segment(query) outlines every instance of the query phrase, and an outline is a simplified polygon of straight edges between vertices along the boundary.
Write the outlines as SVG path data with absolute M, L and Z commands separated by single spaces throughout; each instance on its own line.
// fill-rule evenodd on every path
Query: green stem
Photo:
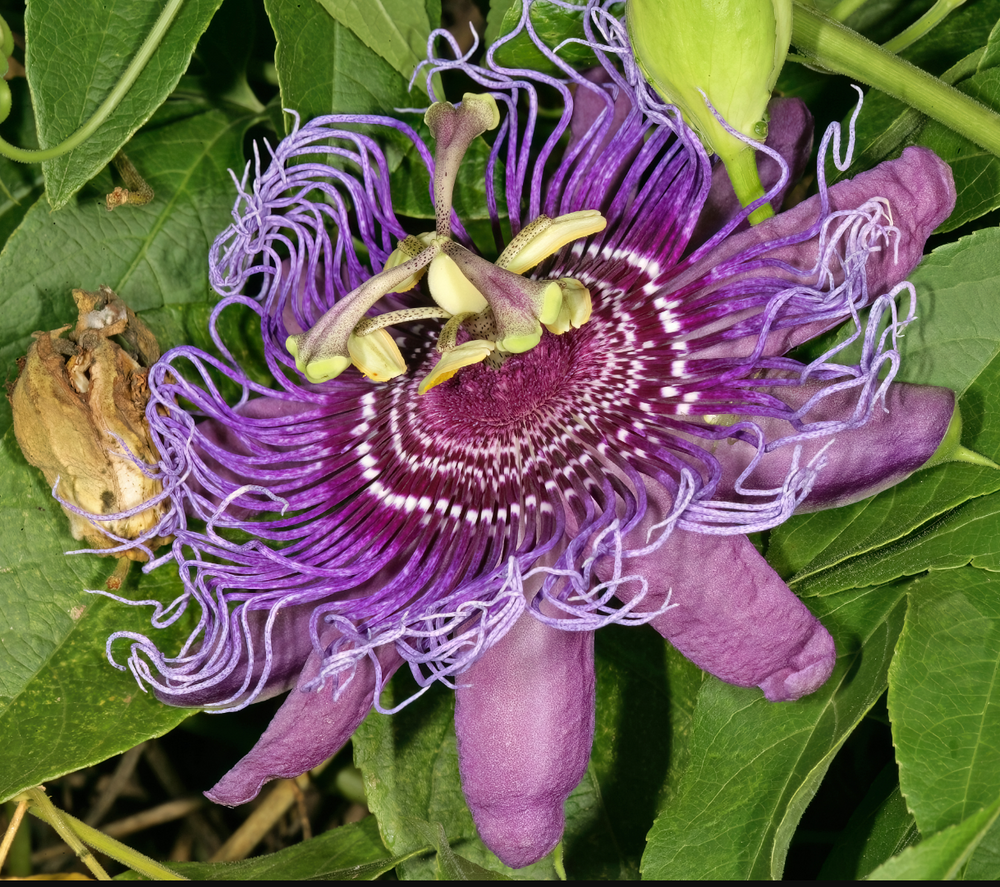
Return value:
M 184 0 L 167 0 L 167 4 L 119 82 L 87 122 L 78 130 L 57 146 L 35 150 L 27 150 L 11 145 L 0 137 L 0 154 L 18 162 L 35 163 L 51 160 L 73 150 L 93 135 L 117 107 L 137 79 L 156 50 L 180 9 Z
M 91 871 L 97 880 L 110 880 L 109 876 L 90 851 L 64 820 L 64 814 L 55 807 L 41 786 L 26 790 L 23 794 L 29 798 L 33 806 L 30 810 L 52 826 L 63 840 L 77 856 Z
M 724 163 L 735 193 L 742 206 L 746 207 L 765 196 L 765 191 L 760 181 L 755 149 L 738 141 L 738 148 L 734 153 L 728 154 L 727 145 L 714 145 Z M 773 216 L 774 212 L 769 202 L 754 210 L 749 219 L 750 225 L 755 225 Z
M 839 22 L 844 21 L 866 2 L 866 0 L 843 0 L 831 9 L 828 12 L 829 17 Z
M 792 44 L 813 63 L 832 72 L 846 75 L 878 89 L 902 101 L 941 123 L 995 155 L 1000 156 L 1000 116 L 947 84 L 881 48 L 855 32 L 797 2 L 794 7 Z
M 183 876 L 164 866 L 158 862 L 92 827 L 64 811 L 58 811 L 66 826 L 78 840 L 84 842 L 105 855 L 118 861 L 133 871 L 153 880 L 189 880 Z M 41 818 L 46 818 L 35 811 L 30 811 Z
M 937 0 L 934 6 L 916 21 L 882 46 L 887 52 L 898 53 L 915 42 L 936 26 L 950 13 L 964 4 L 967 0 Z

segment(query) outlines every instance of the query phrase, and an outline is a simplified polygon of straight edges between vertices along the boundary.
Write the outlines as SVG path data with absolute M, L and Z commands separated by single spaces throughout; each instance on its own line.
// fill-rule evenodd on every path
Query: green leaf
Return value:
M 191 880 L 289 881 L 294 880 L 375 880 L 407 858 L 388 855 L 379 837 L 377 821 L 370 816 L 359 822 L 346 824 L 327 831 L 309 840 L 263 856 L 229 863 L 169 862 L 169 868 Z M 129 872 L 116 879 L 121 880 L 147 880 Z
M 595 659 L 597 679 L 597 705 L 595 735 L 590 764 L 581 784 L 568 799 L 564 855 L 568 878 L 575 880 L 637 879 L 647 831 L 670 795 L 688 760 L 688 745 L 697 694 L 706 675 L 649 628 L 607 626 L 595 635 Z
M 372 712 L 353 736 L 355 762 L 364 775 L 368 805 L 378 819 L 383 840 L 392 853 L 402 855 L 429 846 L 425 824 L 441 823 L 451 849 L 467 860 L 490 871 L 520 879 L 553 879 L 556 873 L 550 856 L 519 871 L 504 866 L 480 841 L 461 790 L 454 725 L 454 692 L 437 685 L 392 717 Z M 409 860 L 400 866 L 397 874 L 404 879 L 436 880 L 438 876 L 437 854 Z M 417 689 L 406 673 L 397 676 L 383 695 L 383 704 L 388 708 L 403 701 Z
M 429 846 L 433 846 L 437 850 L 438 880 L 514 880 L 496 871 L 489 870 L 457 855 L 452 851 L 443 826 L 440 822 L 430 823 L 412 819 L 407 825 L 413 832 L 422 836 Z
M 53 214 L 43 200 L 33 205 L 0 254 L 0 311 L 5 320 L 0 328 L 0 371 L 8 378 L 15 378 L 14 360 L 26 352 L 32 331 L 55 329 L 76 318 L 70 291 L 77 286 L 92 291 L 107 283 L 137 311 L 211 299 L 206 258 L 209 245 L 229 223 L 234 190 L 226 168 L 243 169 L 242 139 L 254 117 L 243 110 L 214 108 L 192 103 L 169 103 L 130 144 L 130 157 L 155 191 L 154 201 L 142 207 L 125 206 L 110 214 L 103 205 L 103 194 L 111 190 L 111 178 L 106 172 L 63 210 Z M 5 398 L 0 399 L 0 432 L 10 426 L 9 406 Z
M 903 360 L 899 380 L 948 387 L 962 397 L 1000 353 L 1000 315 L 995 311 L 998 273 L 1000 266 L 1000 230 L 988 228 L 936 249 L 909 277 L 918 294 L 918 320 L 907 329 L 899 347 Z
M 264 107 L 249 85 L 246 74 L 247 66 L 254 40 L 256 20 L 256 3 L 252 0 L 224 0 L 195 51 L 195 58 L 203 69 L 203 73 L 197 75 L 187 74 L 181 80 L 175 93 L 176 98 L 192 91 L 214 103 L 229 102 L 258 114 L 264 111 Z
M 425 14 L 427 18 L 430 29 L 433 30 L 441 28 L 442 24 L 442 0 L 425 0 L 424 4 L 425 8 Z M 422 60 L 426 54 L 426 47 L 422 47 L 420 54 Z
M 484 41 L 487 46 L 491 45 L 495 42 L 502 32 L 504 19 L 508 11 L 518 0 L 491 0 L 488 13 Z
M 978 66 L 979 70 L 985 70 L 1000 65 L 1000 21 L 991 31 L 980 62 Z
M 1000 494 L 995 493 L 965 503 L 902 539 L 869 554 L 847 560 L 802 584 L 809 594 L 828 594 L 842 589 L 880 584 L 927 571 L 953 569 L 969 565 L 986 570 L 1000 571 L 1000 554 L 995 543 L 1000 533 Z
M 265 8 L 277 38 L 276 63 L 283 107 L 299 112 L 303 123 L 317 116 L 332 114 L 392 114 L 394 108 L 426 105 L 426 100 L 418 93 L 407 93 L 407 80 L 384 59 L 369 49 L 351 30 L 332 18 L 315 0 L 291 3 L 280 0 L 265 0 Z M 285 115 L 286 132 L 292 131 L 293 117 Z
M 954 230 L 1000 206 L 1000 159 L 936 121 L 930 121 L 922 131 L 916 143 L 932 149 L 952 167 L 958 193 L 956 207 L 948 220 L 939 227 L 938 231 L 943 232 Z M 1000 110 L 1000 68 L 992 68 L 980 72 L 958 84 L 958 89 L 994 110 Z
M 149 631 L 150 609 L 126 606 L 103 597 L 87 594 L 86 589 L 102 588 L 114 568 L 115 559 L 86 555 L 67 557 L 63 552 L 81 547 L 69 534 L 68 522 L 40 473 L 25 463 L 11 430 L 6 433 L 0 451 L 0 634 L 0 742 L 5 760 L 0 771 L 0 802 L 24 789 L 118 754 L 151 737 L 162 735 L 193 712 L 162 705 L 152 694 L 142 693 L 130 673 L 116 671 L 105 659 L 105 642 L 114 631 Z M 135 566 L 119 594 L 137 600 L 152 598 L 171 600 L 183 592 L 177 571 L 165 570 L 146 576 Z M 182 640 L 194 625 L 192 613 L 162 635 L 166 646 Z M 127 641 L 115 646 L 117 656 L 127 656 Z
M 963 866 L 992 827 L 1000 814 L 1000 799 L 990 806 L 972 815 L 962 822 L 927 838 L 918 845 L 904 850 L 900 855 L 881 866 L 868 876 L 868 880 L 951 880 L 957 877 Z
M 902 381 L 949 386 L 960 394 L 959 406 L 965 419 L 963 444 L 992 457 L 1000 455 L 1000 416 L 984 406 L 1000 395 L 1000 317 L 994 309 L 996 268 L 1000 266 L 1000 232 L 988 229 L 932 252 L 911 277 L 918 294 L 919 317 L 899 342 L 902 361 L 899 377 Z M 865 556 L 900 540 L 964 502 L 1000 489 L 1000 472 L 961 464 L 947 464 L 917 473 L 903 483 L 875 497 L 844 508 L 795 517 L 771 533 L 767 559 L 782 576 L 790 579 L 803 594 L 823 594 L 864 582 L 863 565 L 847 565 L 849 574 L 822 576 L 850 559 Z M 893 575 L 927 569 L 912 561 L 912 568 Z
M 994 821 L 992 826 L 975 849 L 962 874 L 963 879 L 971 881 L 995 881 L 1000 879 L 1000 822 Z
M 415 67 L 426 55 L 426 46 L 431 27 L 425 5 L 407 0 L 348 0 L 316 0 L 336 21 L 353 32 L 363 44 L 383 59 L 404 78 L 409 79 Z
M 895 763 L 889 763 L 879 774 L 830 853 L 817 879 L 839 881 L 860 880 L 888 859 L 921 839 L 913 816 L 907 808 L 899 788 L 898 769 Z
M 1000 576 L 968 568 L 946 573 L 933 574 L 911 584 L 908 589 L 909 607 L 897 654 L 889 673 L 889 708 L 900 771 L 901 789 L 923 835 L 956 825 L 1000 796 L 1000 770 L 996 767 L 1000 745 Z
M 904 617 L 903 588 L 883 589 L 873 592 L 847 593 L 817 602 L 816 614 L 835 637 L 839 657 L 832 677 L 818 692 L 794 703 L 769 703 L 757 689 L 740 689 L 709 678 L 702 688 L 695 711 L 689 763 L 673 798 L 653 825 L 642 866 L 644 880 L 702 879 L 780 879 L 792 834 L 839 748 L 885 689 L 889 663 Z
M 117 84 L 165 5 L 144 0 L 50 0 L 29 5 L 25 18 L 26 68 L 34 102 L 40 144 L 47 148 L 59 144 L 83 125 Z M 187 67 L 192 54 L 221 0 L 186 0 L 154 56 L 127 94 L 94 136 L 72 152 L 43 164 L 48 197 L 53 208 L 61 209 L 82 186 L 100 171 L 166 99 Z

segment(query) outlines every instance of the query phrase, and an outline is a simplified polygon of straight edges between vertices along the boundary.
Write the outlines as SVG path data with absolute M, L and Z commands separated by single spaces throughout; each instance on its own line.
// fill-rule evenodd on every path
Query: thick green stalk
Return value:
M 97 880 L 112 880 L 90 851 L 65 821 L 63 812 L 58 810 L 47 796 L 43 787 L 38 786 L 25 791 L 22 796 L 26 796 L 33 805 L 30 810 L 51 825 L 63 840 L 77 856 L 91 871 Z
M 750 146 L 737 142 L 738 148 L 733 154 L 728 152 L 729 145 L 715 146 L 725 166 L 736 196 L 744 208 L 766 195 L 760 180 L 756 160 L 756 151 Z M 770 203 L 764 203 L 749 216 L 750 225 L 755 225 L 775 215 Z
M 105 855 L 112 858 L 145 877 L 154 880 L 188 880 L 160 863 L 90 826 L 70 814 L 60 810 L 58 813 L 67 828 L 77 840 L 89 845 Z M 32 813 L 44 819 L 42 812 L 32 809 Z
M 883 49 L 860 35 L 797 1 L 794 10 L 792 43 L 810 62 L 835 73 L 843 74 L 887 93 L 936 120 L 995 155 L 1000 156 L 1000 116 L 956 89 Z
M 167 4 L 119 82 L 89 120 L 74 133 L 57 146 L 35 150 L 21 149 L 0 138 L 0 154 L 18 162 L 35 163 L 47 161 L 70 152 L 92 136 L 117 107 L 137 79 L 156 50 L 180 9 L 184 0 L 168 0 Z

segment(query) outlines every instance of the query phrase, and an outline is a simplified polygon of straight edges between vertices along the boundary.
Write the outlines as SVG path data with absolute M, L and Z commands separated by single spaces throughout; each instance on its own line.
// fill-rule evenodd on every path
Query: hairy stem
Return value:
M 974 100 L 938 79 L 881 48 L 867 39 L 797 1 L 794 10 L 792 43 L 810 62 L 835 73 L 843 74 L 887 93 L 942 123 L 993 154 L 1000 156 L 1000 116 Z
M 37 786 L 28 790 L 24 793 L 37 811 L 37 815 L 51 825 L 63 840 L 77 856 L 91 871 L 97 880 L 111 880 L 107 873 L 65 820 L 65 815 L 55 807 L 41 786 Z

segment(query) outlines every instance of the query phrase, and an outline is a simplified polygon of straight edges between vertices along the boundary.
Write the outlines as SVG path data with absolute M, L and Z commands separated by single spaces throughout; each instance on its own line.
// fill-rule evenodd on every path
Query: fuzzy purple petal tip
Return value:
M 516 869 L 531 864 L 549 853 L 561 838 L 565 823 L 564 802 L 583 776 L 589 758 L 594 729 L 595 683 L 592 633 L 561 631 L 526 615 L 460 679 L 455 718 L 463 789 L 482 841 L 506 864 Z
M 294 778 L 318 765 L 343 747 L 371 709 L 376 685 L 376 670 L 368 657 L 358 662 L 352 679 L 337 694 L 330 684 L 316 688 L 305 686 L 317 677 L 322 658 L 314 653 L 305 664 L 297 685 L 288 696 L 255 747 L 242 759 L 205 795 L 214 802 L 228 806 L 245 804 L 257 796 L 264 784 L 275 778 Z M 380 664 L 387 679 L 402 662 L 392 649 L 380 651 Z

